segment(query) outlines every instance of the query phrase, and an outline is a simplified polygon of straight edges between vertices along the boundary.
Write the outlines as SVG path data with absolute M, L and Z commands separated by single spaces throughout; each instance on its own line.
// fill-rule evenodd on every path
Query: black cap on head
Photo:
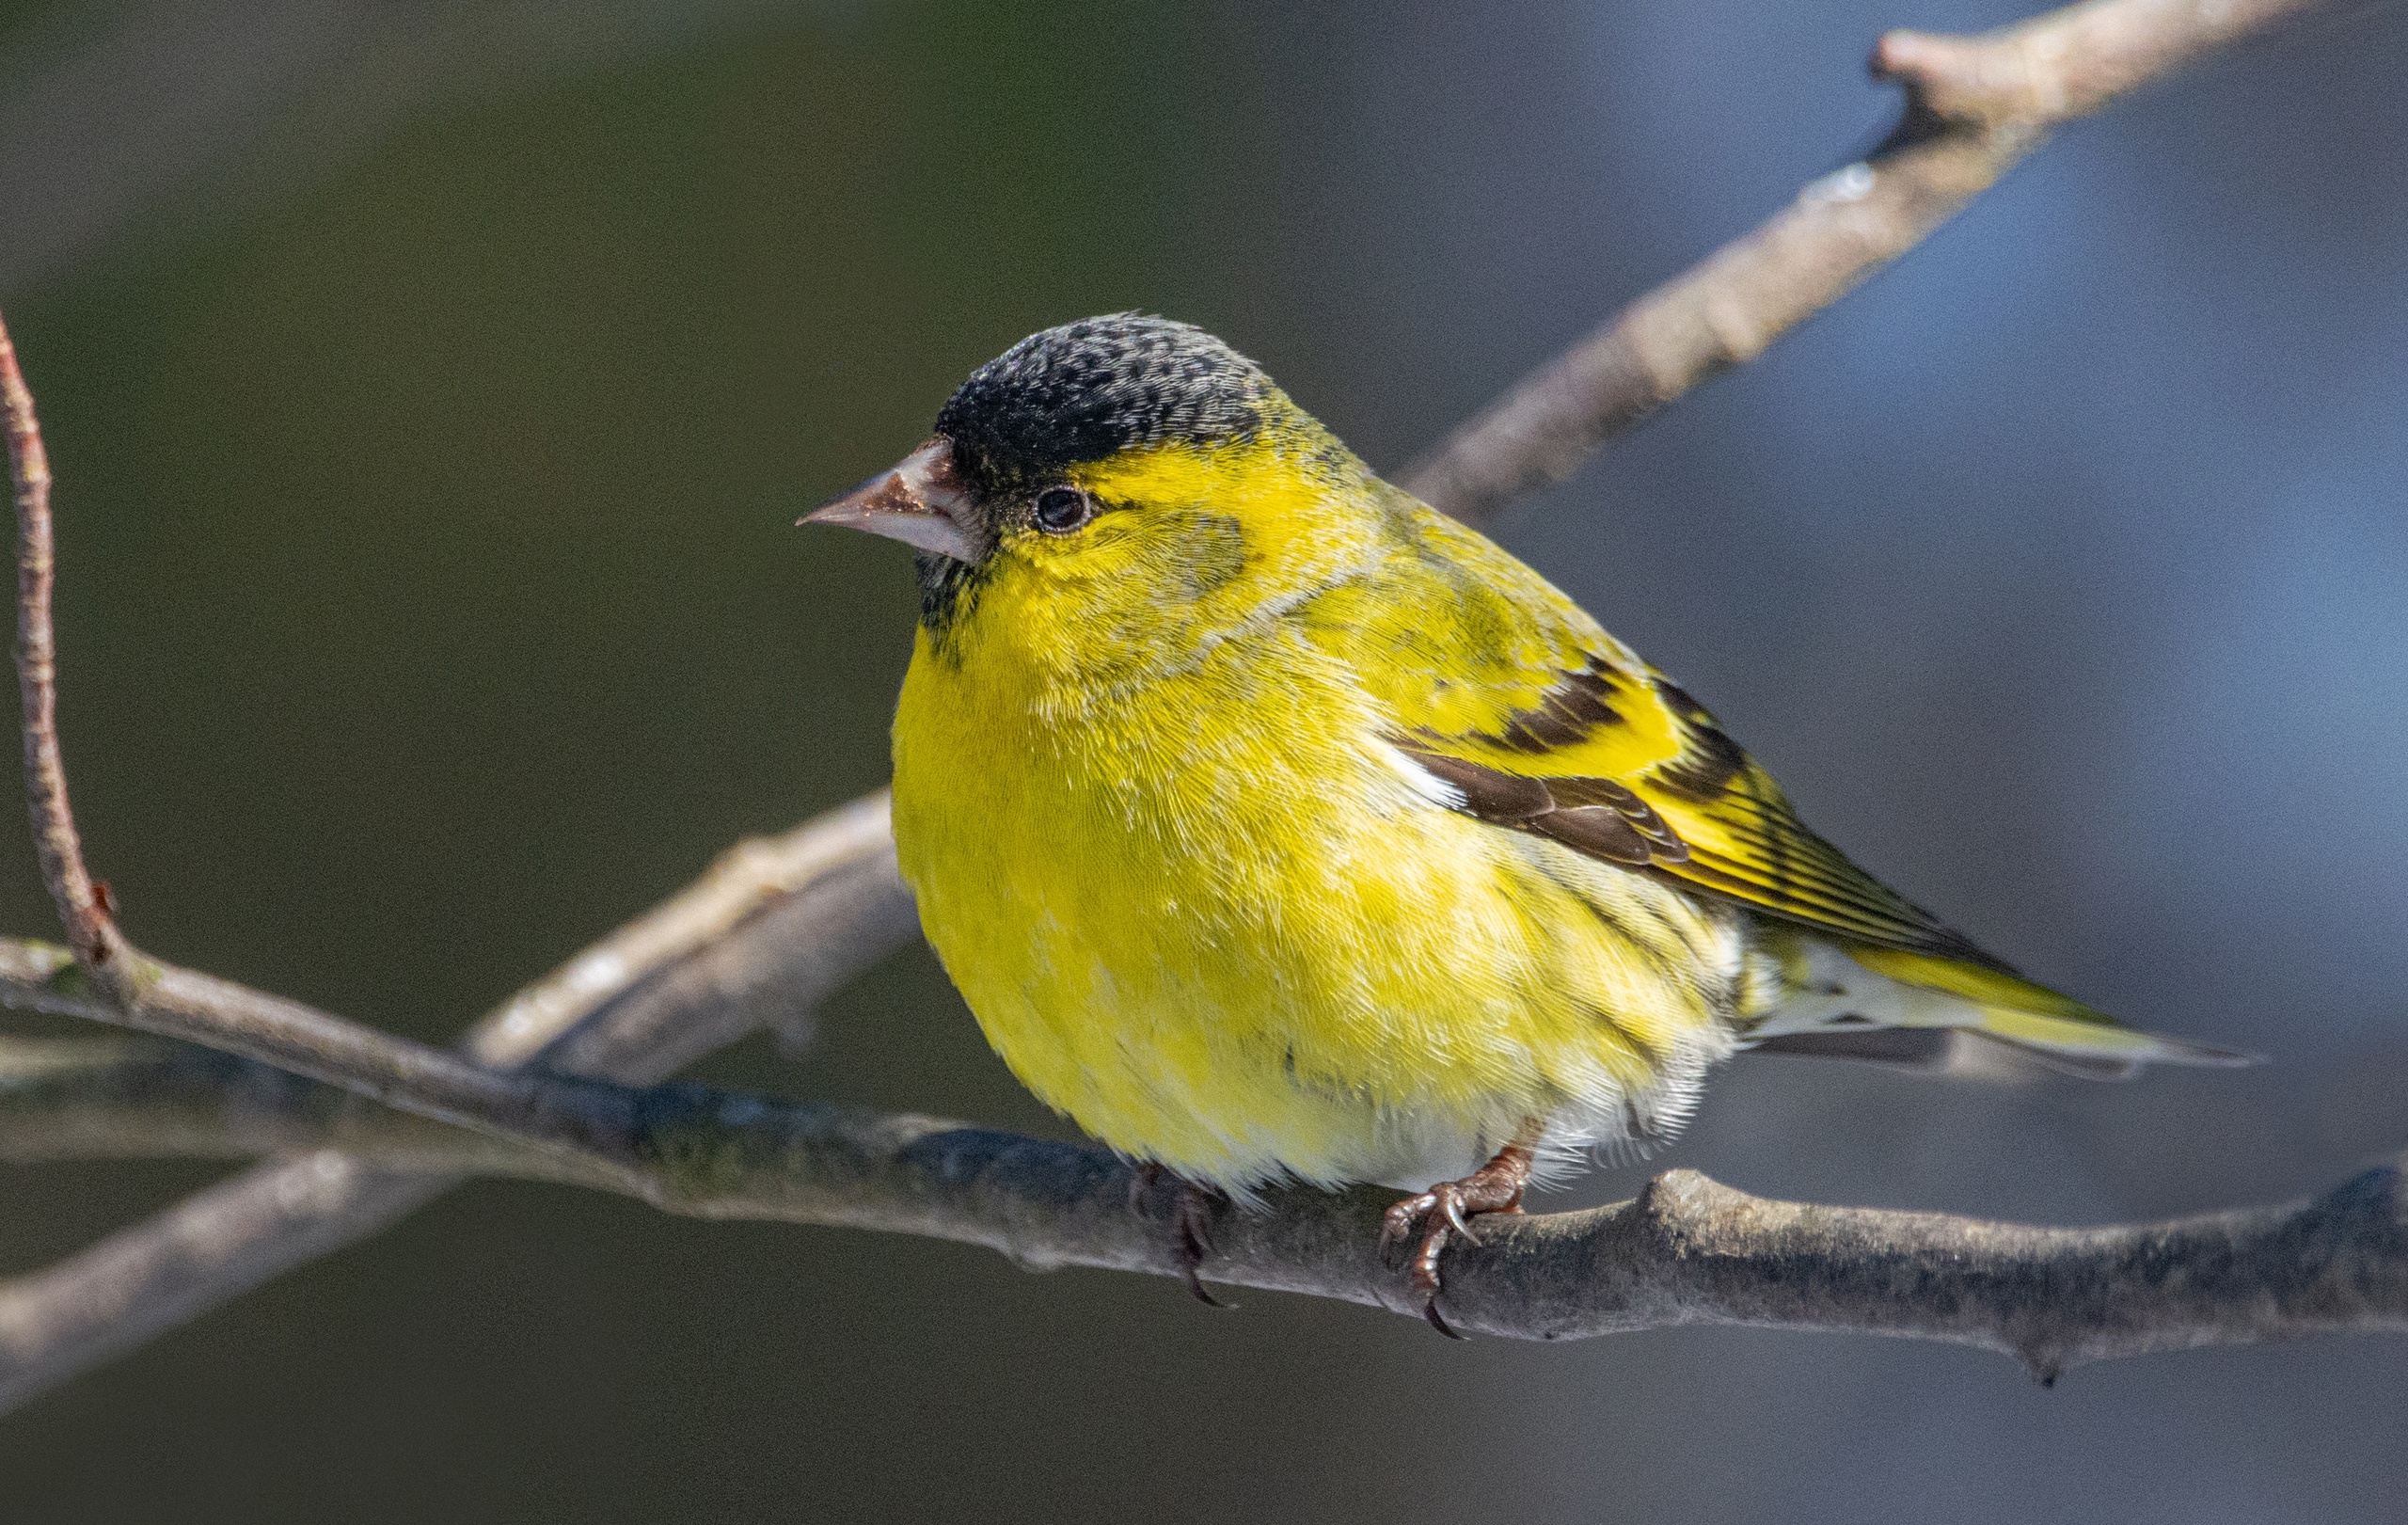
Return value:
M 1103 459 L 1123 449 L 1178 440 L 1204 442 L 1244 437 L 1259 430 L 1273 385 L 1259 367 L 1201 328 L 1162 318 L 1122 313 L 1075 322 L 1032 335 L 974 373 L 944 405 L 935 426 L 952 439 L 971 472 L 996 483 L 1031 478 L 1072 464 Z

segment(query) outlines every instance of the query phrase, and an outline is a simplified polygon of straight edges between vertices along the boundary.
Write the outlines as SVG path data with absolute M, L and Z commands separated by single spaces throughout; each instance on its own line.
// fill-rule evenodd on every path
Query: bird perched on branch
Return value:
M 917 547 L 920 626 L 894 730 L 894 831 L 927 934 L 997 1051 L 1038 1096 L 1125 1156 L 1184 1182 L 1179 1245 L 1199 1296 L 1197 1190 L 1246 1200 L 1274 1182 L 1384 1183 L 1414 1193 L 1389 1212 L 1389 1234 L 1414 1240 L 1409 1275 L 1437 1326 L 1441 1251 L 1476 1214 L 1517 1211 L 1530 1175 L 1602 1143 L 1669 1137 L 1693 1110 L 1707 1069 L 1743 1047 L 1868 1029 L 1960 1029 L 2086 1073 L 2124 1073 L 2142 1061 L 2234 1063 L 2238 1055 L 2137 1031 L 2025 978 L 1867 874 L 1803 824 L 1778 786 L 1699 703 L 1503 549 L 1386 484 L 1247 359 L 1197 327 L 1125 313 L 1039 332 L 977 371 L 942 408 L 933 436 L 891 470 L 810 516 Z

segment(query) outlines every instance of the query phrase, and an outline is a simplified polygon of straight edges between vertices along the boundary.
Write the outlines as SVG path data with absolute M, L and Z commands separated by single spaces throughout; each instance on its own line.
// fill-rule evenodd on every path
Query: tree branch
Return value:
M 1478 521 L 1516 493 L 1567 474 L 1592 447 L 1724 367 L 1742 362 L 1928 233 L 2038 144 L 2050 128 L 2317 3 L 2313 0 L 2095 0 L 1981 39 L 1886 36 L 1875 56 L 1876 72 L 1909 87 L 1902 127 L 1870 160 L 1811 184 L 1790 209 L 1650 295 L 1502 398 L 1402 480 L 1434 504 Z M 435 1116 L 464 1118 L 532 1142 L 547 1170 L 572 1174 L 597 1163 L 605 1092 L 500 1073 L 206 977 L 152 964 L 125 943 L 76 843 L 56 736 L 47 465 L 14 353 L 0 331 L 0 366 L 20 526 L 20 674 L 25 703 L 29 800 L 45 874 L 93 995 L 123 1021 L 220 1043 Z M 909 910 L 879 822 L 865 854 L 804 888 L 778 891 L 719 920 L 644 917 L 481 1024 L 467 1048 L 487 1068 L 533 1060 L 632 1081 L 654 1078 L 776 1009 L 788 1015 L 909 934 Z M 324 1150 L 254 1170 L 44 1272 L 0 1285 L 0 1405 L 15 1400 L 275 1274 L 391 1220 L 456 1178 L 385 1172 Z M 474 1145 L 535 1168 L 531 1154 L 486 1138 Z M 623 1190 L 638 1183 L 625 1159 L 600 1161 Z M 1524 1224 L 1501 1231 L 1512 1245 L 1539 1231 Z M 456 1130 L 419 1125 L 426 1137 L 458 1138 Z M 1481 1296 L 1477 1280 L 1457 1289 L 1468 1307 Z M 1007 1139 L 996 1150 L 1057 1150 Z M 1296 1207 L 1304 1233 L 1318 1209 Z
M 2327 0 L 2093 0 L 1978 37 L 1959 38 L 1894 30 L 1878 40 L 1870 70 L 1908 92 L 1900 125 L 1870 157 L 1809 183 L 1791 205 L 1759 228 L 1639 300 L 1547 365 L 1523 379 L 1401 474 L 1399 484 L 1432 505 L 1474 524 L 1486 521 L 1514 497 L 1569 476 L 1597 446 L 1721 371 L 1746 362 L 1927 237 L 2067 123 L 2272 25 L 2322 7 Z
M 462 1046 L 492 1065 L 537 1063 L 633 1083 L 653 1082 L 764 1023 L 791 1023 L 826 993 L 908 939 L 916 929 L 910 898 L 896 874 L 882 790 L 775 838 L 733 849 L 696 884 L 578 955 L 472 1026 Z M 45 1269 L 0 1283 L 0 1411 L 23 1402 L 288 1270 L 369 1235 L 453 1186 L 461 1176 L 397 1173 L 330 1150 L 258 1166 Z M 71 954 L 0 939 L 0 1002 L 75 1015 Z
M 579 1169 L 572 1160 L 386 1107 L 356 1094 L 211 1049 L 140 1036 L 57 1039 L 0 1035 L 0 1160 L 17 1164 L 126 1158 L 254 1159 L 280 1154 L 339 1150 L 385 1170 L 416 1174 L 501 1175 L 608 1186 L 609 1173 Z
M 2000 1223 L 1934 1214 L 1814 1206 L 1759 1199 L 1684 1169 L 1656 1178 L 1636 1200 L 1584 1213 L 1480 1221 L 1481 1244 L 1450 1254 L 1446 1299 L 1450 1323 L 1511 1338 L 1557 1341 L 1679 1324 L 1745 1325 L 1942 1340 L 2012 1354 L 2046 1381 L 2083 1362 L 2161 1350 L 2330 1332 L 2408 1332 L 2408 1178 L 2401 1163 L 2375 1168 L 2312 1200 L 2148 1223 L 2070 1230 Z M 1166 1191 L 1132 1201 L 1132 1173 L 1103 1151 L 1014 1136 L 936 1120 L 664 1086 L 644 1096 L 642 1150 L 675 1185 L 651 1199 L 680 1214 L 884 1230 L 984 1245 L 1032 1267 L 1080 1265 L 1175 1276 Z M 509 1176 L 626 1190 L 624 1179 L 524 1145 L 432 1122 L 270 1068 L 191 1046 L 126 1040 L 0 1040 L 0 1157 L 18 1160 L 163 1155 L 215 1157 L 332 1147 L 391 1169 Z M 1419 1317 L 1419 1304 L 1376 1246 L 1387 1193 L 1277 1192 L 1267 1212 L 1224 1215 L 1203 1272 L 1212 1281 L 1360 1302 Z

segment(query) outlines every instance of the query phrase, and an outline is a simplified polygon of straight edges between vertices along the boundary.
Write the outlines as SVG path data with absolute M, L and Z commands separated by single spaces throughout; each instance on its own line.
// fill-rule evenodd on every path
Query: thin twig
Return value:
M 5 411 L 18 535 L 18 639 L 15 657 L 20 681 L 28 806 L 38 856 L 70 943 L 83 961 L 114 986 L 124 961 L 114 958 L 121 944 L 102 891 L 87 873 L 68 797 L 66 774 L 56 725 L 56 644 L 52 605 L 55 561 L 50 498 L 52 480 L 31 393 L 23 376 L 11 338 L 0 323 L 0 405 Z
M 2047 1381 L 2077 1363 L 2144 1352 L 2332 1332 L 2408 1332 L 2408 1177 L 2399 1163 L 2368 1172 L 2312 1200 L 2151 1223 L 2065 1230 L 1931 1214 L 1817 1206 L 1760 1199 L 1684 1169 L 1656 1178 L 1636 1200 L 1592 1212 L 1481 1221 L 1480 1245 L 1456 1249 L 1447 1261 L 1447 1317 L 1462 1326 L 1513 1338 L 1555 1341 L 1681 1324 L 1745 1325 L 1944 1340 L 2013 1354 Z M 668 1087 L 648 1093 L 641 1136 L 675 1188 L 651 1199 L 679 1214 L 882 1230 L 984 1245 L 1034 1267 L 1078 1265 L 1177 1276 L 1165 1191 L 1133 1200 L 1130 1170 L 1101 1150 L 1022 1138 L 942 1120 Z M 520 1145 L 427 1121 L 262 1066 L 182 1044 L 0 1040 L 0 1158 L 223 1156 L 327 1146 L 397 1168 L 501 1175 L 626 1190 L 623 1180 Z M 1281 1191 L 1263 1213 L 1230 1213 L 1214 1225 L 1203 1275 L 1217 1282 L 1349 1300 L 1420 1316 L 1418 1302 L 1376 1250 L 1386 1193 Z
M 2067 123 L 2277 23 L 2326 6 L 2330 0 L 2093 0 L 1973 38 L 1892 31 L 1879 40 L 1870 63 L 1875 75 L 1906 87 L 1901 127 L 1869 158 L 1817 180 L 1766 223 L 1634 303 L 1556 359 L 1520 381 L 1399 476 L 1399 484 L 1427 502 L 1471 523 L 1486 522 L 1513 498 L 1570 475 L 1596 447 L 1719 372 L 1744 363 L 1927 237 Z

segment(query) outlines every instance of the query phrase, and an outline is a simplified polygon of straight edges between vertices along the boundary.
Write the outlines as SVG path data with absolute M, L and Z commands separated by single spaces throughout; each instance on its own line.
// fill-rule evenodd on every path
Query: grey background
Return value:
M 92 851 L 138 937 L 166 955 L 433 1040 L 684 881 L 737 834 L 778 828 L 879 783 L 912 600 L 899 548 L 788 528 L 798 510 L 895 457 L 968 369 L 1032 327 L 1133 306 L 1201 321 L 1252 353 L 1372 460 L 1399 464 L 1523 369 L 1863 147 L 1890 110 L 1859 66 L 1880 26 L 1975 27 L 2017 14 L 2007 4 L 1331 6 L 182 3 L 0 6 L 0 294 L 40 401 L 59 479 L 65 735 Z M 1670 1161 L 1764 1192 L 2083 1223 L 2318 1190 L 2408 1138 L 2408 24 L 2396 9 L 2330 22 L 2221 64 L 2075 131 L 1874 286 L 1508 520 L 1499 536 L 1718 708 L 1836 841 L 2012 960 L 2138 1023 L 2264 1050 L 2266 1068 L 1999 1091 L 1767 1058 L 1734 1066 Z M 2408 1510 L 2408 1364 L 2396 1339 L 2197 1352 L 2080 1371 L 2048 1392 L 1996 1356 L 1867 1340 L 1678 1330 L 1560 1349 L 1446 1344 L 1405 1320 L 1260 1294 L 1212 1315 L 1163 1283 L 1078 1272 L 1034 1279 L 982 1252 L 835 1231 L 674 1221 L 597 1195 L 483 1184 L 0 1421 L 0 1517 L 31 1520 L 1043 1519 L 2389 1520 Z M 707 1067 L 710 1079 L 1046 1129 L 918 949 L 836 999 L 800 1065 L 761 1040 Z M 98 1166 L 0 1172 L 0 1273 L 40 1264 L 212 1178 L 202 1168 Z M 51 928 L 28 850 L 0 833 L 0 926 Z M 1627 1193 L 1627 1168 L 1557 1201 Z

